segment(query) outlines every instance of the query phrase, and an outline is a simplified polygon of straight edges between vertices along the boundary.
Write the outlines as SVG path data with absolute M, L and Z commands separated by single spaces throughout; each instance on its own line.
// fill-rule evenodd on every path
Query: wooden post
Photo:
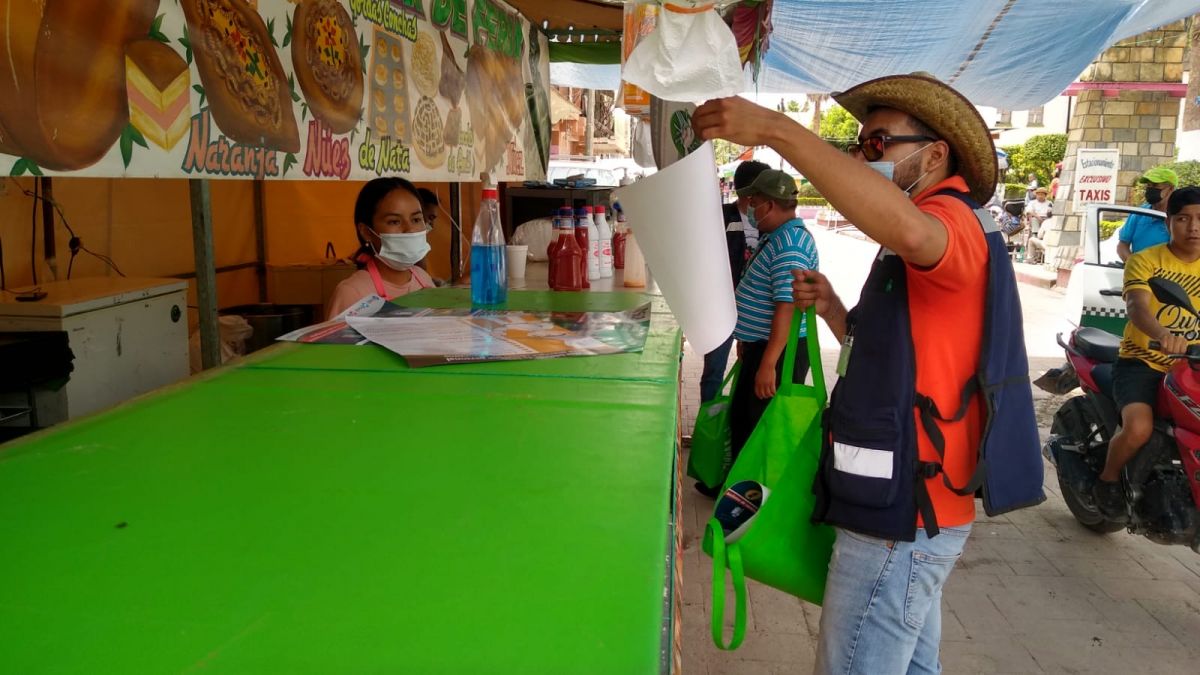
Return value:
M 593 148 L 595 128 L 595 92 L 591 88 L 583 91 L 583 98 L 582 96 L 585 117 L 586 121 L 585 126 L 585 142 L 584 153 L 589 159 L 593 157 Z
M 193 238 L 201 343 L 202 367 L 206 370 L 221 364 L 217 304 L 216 277 L 214 258 L 210 187 L 207 179 L 189 179 Z
M 267 281 L 267 272 L 266 265 L 267 259 L 265 225 L 266 214 L 265 209 L 265 185 L 263 180 L 254 180 L 253 185 L 253 200 L 254 220 L 256 239 L 256 269 L 258 278 L 259 302 L 264 303 L 268 301 Z
M 461 242 L 465 234 L 464 225 L 462 221 L 462 215 L 460 183 L 452 182 L 449 185 L 449 194 L 450 198 L 449 211 L 457 225 L 457 232 L 453 231 L 454 224 L 452 222 L 452 236 L 450 245 L 451 284 L 458 284 L 461 280 L 460 268 L 462 255 L 461 250 Z
M 43 227 L 44 259 L 50 271 L 51 281 L 59 278 L 56 256 L 55 213 L 52 178 L 48 177 L 34 178 L 41 181 L 41 191 L 44 201 L 39 205 L 42 209 Z

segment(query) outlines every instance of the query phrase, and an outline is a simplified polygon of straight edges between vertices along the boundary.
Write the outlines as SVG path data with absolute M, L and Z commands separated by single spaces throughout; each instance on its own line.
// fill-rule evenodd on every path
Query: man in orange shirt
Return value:
M 795 299 L 799 308 L 813 306 L 843 343 L 842 376 L 831 400 L 829 437 L 816 490 L 824 502 L 813 516 L 838 527 L 824 600 L 816 673 L 939 673 L 941 590 L 961 552 L 976 514 L 971 486 L 985 420 L 979 394 L 963 388 L 979 370 L 989 284 L 989 245 L 974 209 L 992 195 L 997 174 L 994 148 L 986 125 L 967 99 L 929 75 L 882 77 L 833 97 L 863 123 L 857 142 L 844 154 L 787 118 L 738 97 L 711 101 L 698 108 L 693 123 L 702 139 L 722 138 L 744 145 L 769 145 L 806 176 L 831 204 L 883 248 L 856 310 L 850 313 L 822 274 L 811 271 L 796 272 Z M 907 325 L 910 334 L 865 335 L 888 312 L 895 314 L 892 325 Z M 948 421 L 939 413 L 922 420 L 921 404 L 932 410 L 963 412 Z M 902 451 L 900 438 L 915 436 L 915 447 Z M 888 369 L 900 384 L 888 388 Z

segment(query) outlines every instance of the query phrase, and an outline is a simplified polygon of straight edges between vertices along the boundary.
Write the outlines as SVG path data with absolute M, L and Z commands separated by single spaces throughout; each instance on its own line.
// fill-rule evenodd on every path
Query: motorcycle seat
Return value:
M 1121 339 L 1112 334 L 1097 328 L 1085 327 L 1077 330 L 1074 336 L 1074 346 L 1080 353 L 1089 358 L 1104 363 L 1110 363 L 1117 361 Z

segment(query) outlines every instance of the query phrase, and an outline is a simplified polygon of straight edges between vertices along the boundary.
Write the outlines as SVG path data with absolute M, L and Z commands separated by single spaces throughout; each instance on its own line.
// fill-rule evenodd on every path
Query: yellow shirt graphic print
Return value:
M 1158 322 L 1170 330 L 1172 334 L 1183 337 L 1191 343 L 1200 342 L 1200 329 L 1195 318 L 1184 309 L 1160 303 L 1150 291 L 1149 280 L 1156 277 L 1172 281 L 1183 287 L 1190 297 L 1193 307 L 1200 307 L 1200 261 L 1189 263 L 1182 261 L 1171 252 L 1168 245 L 1163 244 L 1140 251 L 1127 260 L 1124 272 L 1123 293 L 1127 294 L 1132 290 L 1144 290 L 1149 296 L 1149 309 Z M 1127 321 L 1120 350 L 1120 358 L 1140 359 L 1155 369 L 1166 372 L 1174 361 L 1158 351 L 1148 349 L 1151 338 L 1136 327 L 1132 321 Z

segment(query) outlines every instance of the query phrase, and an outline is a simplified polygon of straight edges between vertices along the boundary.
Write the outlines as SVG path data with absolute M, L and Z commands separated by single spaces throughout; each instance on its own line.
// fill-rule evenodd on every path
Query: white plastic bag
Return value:
M 639 41 L 624 66 L 622 79 L 664 100 L 697 103 L 711 99 L 737 95 L 744 87 L 744 77 L 735 37 L 711 4 L 701 12 L 665 4 L 658 16 L 654 31 Z
M 221 358 L 221 363 L 224 364 L 246 353 L 246 341 L 253 335 L 253 329 L 246 319 L 237 315 L 222 315 L 218 316 Z M 200 334 L 198 330 L 190 335 L 189 344 L 190 369 L 192 374 L 199 372 L 203 369 L 202 363 L 201 344 Z

